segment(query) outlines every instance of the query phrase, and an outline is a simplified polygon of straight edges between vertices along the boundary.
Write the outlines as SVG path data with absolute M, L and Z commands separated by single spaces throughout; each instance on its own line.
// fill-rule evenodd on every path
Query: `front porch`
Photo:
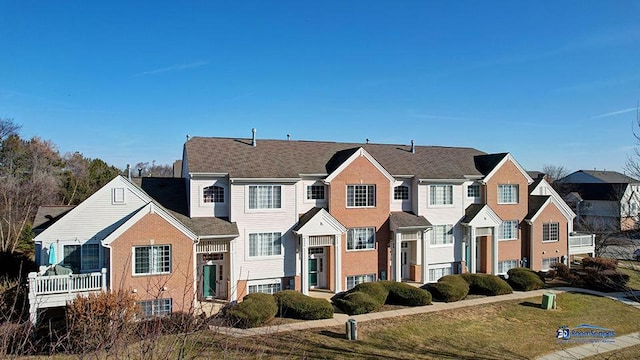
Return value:
M 486 204 L 471 204 L 465 211 L 465 216 L 461 223 L 464 227 L 464 235 L 462 245 L 462 258 L 466 265 L 466 271 L 473 273 L 482 273 L 497 274 L 504 269 L 499 269 L 498 254 L 498 239 L 497 232 L 502 222 L 499 216 Z
M 233 259 L 230 255 L 232 248 L 232 242 L 230 238 L 201 239 L 196 245 L 197 287 L 197 299 L 201 304 L 202 309 L 210 307 L 207 302 L 216 303 L 214 302 L 233 300 L 230 296 L 232 293 L 231 284 L 232 274 L 231 274 Z
M 427 257 L 426 251 L 427 247 L 427 232 L 432 229 L 432 225 L 427 219 L 422 216 L 418 216 L 408 212 L 392 212 L 389 217 L 390 229 L 393 235 L 391 250 L 391 280 L 398 281 L 418 283 L 424 283 L 428 280 Z

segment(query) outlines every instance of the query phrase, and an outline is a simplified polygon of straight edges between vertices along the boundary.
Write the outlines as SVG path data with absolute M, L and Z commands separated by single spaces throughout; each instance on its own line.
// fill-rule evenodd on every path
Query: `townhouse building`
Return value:
M 474 272 L 505 274 L 511 268 L 521 266 L 544 271 L 578 251 L 589 251 L 586 240 L 571 252 L 571 240 L 580 236 L 573 233 L 573 212 L 542 178 L 532 179 L 509 153 L 487 154 L 473 148 L 453 147 L 276 140 L 259 140 L 253 139 L 192 137 L 184 145 L 180 178 L 116 178 L 82 204 L 47 223 L 35 239 L 42 272 L 33 276 L 33 302 L 54 304 L 52 292 L 37 297 L 53 264 L 74 265 L 74 273 L 89 272 L 98 279 L 97 269 L 102 268 L 102 286 L 94 285 L 92 290 L 119 289 L 135 292 L 149 315 L 200 307 L 207 302 L 240 300 L 247 293 L 293 289 L 306 294 L 314 288 L 338 293 L 363 282 L 382 280 L 432 282 L 447 274 Z

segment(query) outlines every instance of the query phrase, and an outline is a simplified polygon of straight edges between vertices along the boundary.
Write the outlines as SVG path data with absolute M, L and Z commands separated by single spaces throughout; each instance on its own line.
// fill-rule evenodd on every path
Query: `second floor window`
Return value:
M 206 203 L 223 203 L 224 201 L 224 188 L 219 186 L 208 186 L 203 189 L 203 201 Z
M 281 186 L 277 185 L 250 185 L 249 188 L 249 209 L 277 209 L 281 208 Z
M 518 221 L 516 220 L 508 220 L 510 221 L 505 221 L 501 224 L 499 232 L 499 240 L 506 240 L 517 239 L 518 237 Z
M 167 274 L 171 272 L 171 245 L 160 245 L 158 246 L 144 246 L 134 247 L 134 275 Z
M 544 223 L 543 226 L 543 242 L 557 242 L 559 239 L 559 223 L 555 222 L 553 223 Z
M 63 259 L 62 264 L 71 267 L 74 273 L 78 273 L 82 271 L 99 270 L 99 244 L 85 244 L 81 245 L 77 244 L 71 245 L 63 245 Z
M 375 207 L 376 188 L 375 185 L 347 185 L 347 207 Z
M 518 204 L 518 184 L 502 184 L 498 186 L 498 204 Z
M 375 228 L 371 227 L 366 228 L 353 228 L 348 230 L 347 245 L 347 250 L 354 250 L 375 249 Z
M 278 256 L 282 254 L 282 247 L 281 232 L 270 232 L 268 233 L 253 233 L 249 234 L 249 257 L 257 257 Z
M 432 232 L 431 243 L 433 245 L 438 245 L 453 244 L 453 225 L 435 225 Z
M 307 200 L 324 200 L 325 198 L 325 189 L 324 185 L 311 185 L 307 187 Z
M 480 185 L 478 184 L 472 184 L 474 185 L 469 185 L 467 188 L 467 197 L 474 198 L 480 197 Z
M 394 189 L 394 200 L 408 200 L 409 198 L 409 187 L 404 185 L 399 185 L 401 186 L 396 186 Z
M 453 205 L 453 185 L 430 185 L 430 200 L 429 205 Z

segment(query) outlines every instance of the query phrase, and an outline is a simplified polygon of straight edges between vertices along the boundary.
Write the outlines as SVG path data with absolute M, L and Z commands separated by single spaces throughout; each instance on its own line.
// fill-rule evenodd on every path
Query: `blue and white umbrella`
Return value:
M 49 253 L 48 264 L 51 265 L 56 264 L 57 262 L 55 248 L 55 244 L 53 243 L 51 243 L 49 247 Z

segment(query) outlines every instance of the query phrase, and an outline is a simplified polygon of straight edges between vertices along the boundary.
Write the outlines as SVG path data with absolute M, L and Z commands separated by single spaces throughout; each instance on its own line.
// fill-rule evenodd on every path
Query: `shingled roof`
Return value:
M 592 177 L 594 181 L 587 181 L 583 183 L 598 183 L 621 184 L 638 183 L 639 181 L 633 178 L 621 173 L 615 171 L 595 170 L 580 170 L 576 172 L 571 174 L 564 178 L 568 178 L 572 175 L 578 173 L 583 173 Z
M 477 170 L 483 175 L 488 175 L 500 162 L 504 157 L 508 155 L 508 153 L 498 153 L 496 154 L 489 154 L 476 156 L 474 159 Z
M 35 232 L 39 232 L 47 228 L 61 218 L 76 206 L 60 206 L 40 206 L 38 209 L 34 219 L 32 227 Z
M 301 174 L 317 174 L 328 175 L 360 147 L 364 148 L 392 175 L 411 175 L 423 179 L 461 179 L 468 175 L 477 176 L 481 175 L 474 164 L 474 156 L 486 154 L 473 148 L 428 146 L 416 146 L 413 154 L 409 145 L 344 143 L 315 141 L 265 140 L 257 139 L 257 146 L 251 146 L 251 139 L 203 137 L 193 137 L 184 144 L 190 173 L 228 173 L 231 178 L 299 178 Z

